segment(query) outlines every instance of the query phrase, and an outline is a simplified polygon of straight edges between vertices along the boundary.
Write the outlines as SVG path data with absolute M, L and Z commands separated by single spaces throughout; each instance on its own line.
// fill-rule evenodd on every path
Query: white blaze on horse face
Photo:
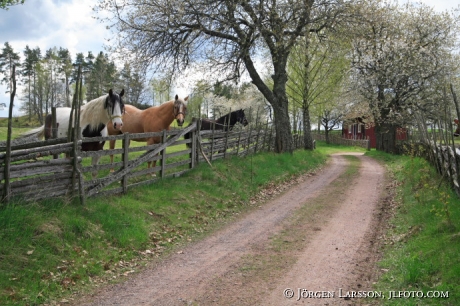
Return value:
M 112 115 L 112 120 L 113 126 L 115 130 L 121 130 L 121 129 L 123 125 L 122 116 L 122 112 L 120 107 L 120 103 L 115 103 Z
M 179 107 L 178 114 L 176 117 L 177 122 L 178 126 L 182 126 L 185 120 L 185 108 L 184 104 L 181 103 Z
M 188 96 L 183 99 L 184 100 L 179 100 L 178 95 L 176 95 L 175 98 L 175 118 L 177 122 L 178 126 L 182 126 L 184 124 L 185 120 L 186 109 L 187 107 L 185 103 L 188 99 Z M 176 109 L 176 104 L 178 104 L 177 107 Z

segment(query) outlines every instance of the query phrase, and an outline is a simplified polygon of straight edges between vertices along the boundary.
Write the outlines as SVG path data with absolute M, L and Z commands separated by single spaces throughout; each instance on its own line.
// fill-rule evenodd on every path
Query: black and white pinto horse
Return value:
M 113 93 L 111 88 L 108 93 L 87 103 L 80 108 L 80 125 L 82 137 L 103 137 L 108 136 L 107 125 L 111 122 L 115 130 L 121 130 L 123 124 L 122 119 L 122 115 L 124 112 L 124 104 L 122 100 L 124 93 L 124 88 L 119 94 Z M 58 127 L 57 134 L 57 138 L 67 137 L 71 108 L 66 107 L 56 108 L 56 126 Z M 52 138 L 52 118 L 50 114 L 45 119 L 45 125 L 22 134 L 20 137 L 29 137 L 34 136 L 40 139 L 48 139 Z M 99 142 L 86 142 L 82 144 L 82 151 L 93 151 L 102 150 L 105 142 L 104 140 Z M 95 156 L 92 159 L 92 165 L 97 165 L 101 157 Z M 92 177 L 94 178 L 98 172 L 94 172 Z
M 218 130 L 231 131 L 238 122 L 244 126 L 248 126 L 248 122 L 245 116 L 244 110 L 240 109 L 229 113 L 215 120 L 211 119 L 207 119 L 205 118 L 201 119 L 200 131 L 209 130 L 213 129 Z M 184 135 L 184 139 L 188 139 L 192 136 L 188 133 Z M 187 147 L 191 147 L 191 143 L 187 143 Z

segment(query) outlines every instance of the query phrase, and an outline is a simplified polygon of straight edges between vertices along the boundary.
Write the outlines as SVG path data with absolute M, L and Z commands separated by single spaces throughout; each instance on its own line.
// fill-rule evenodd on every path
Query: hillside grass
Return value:
M 394 210 L 394 215 L 390 222 L 389 229 L 385 236 L 384 257 L 378 265 L 383 273 L 375 287 L 386 295 L 386 299 L 377 301 L 382 305 L 460 305 L 460 199 L 450 187 L 426 160 L 409 156 L 397 156 L 386 154 L 376 151 L 370 151 L 368 155 L 384 162 L 395 181 L 392 185 L 395 190 L 395 205 L 386 208 Z M 390 291 L 399 295 L 399 291 L 407 291 L 403 294 L 414 296 L 389 299 Z M 427 294 L 439 294 L 448 292 L 448 297 L 429 298 Z

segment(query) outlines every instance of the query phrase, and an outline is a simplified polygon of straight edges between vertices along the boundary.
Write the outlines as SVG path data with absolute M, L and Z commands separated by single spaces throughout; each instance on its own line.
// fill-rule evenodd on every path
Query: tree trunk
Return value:
M 330 130 L 329 130 L 327 126 L 325 129 L 325 140 L 326 144 L 330 144 L 329 133 Z
M 456 94 L 454 89 L 452 83 L 450 85 L 450 89 L 454 103 L 456 110 L 458 120 L 460 120 L 460 109 Z
M 311 133 L 311 123 L 310 118 L 309 107 L 308 103 L 304 103 L 302 108 L 303 114 L 303 128 L 304 136 L 303 134 L 304 140 L 304 149 L 307 150 L 313 150 L 314 148 L 313 139 Z
M 275 128 L 276 135 L 275 138 L 275 152 L 278 153 L 288 152 L 291 153 L 293 152 L 293 142 L 291 130 L 291 126 L 288 112 L 287 101 L 284 103 L 275 103 L 273 104 Z
M 376 138 L 376 149 L 388 153 L 396 153 L 396 131 L 397 127 L 395 124 L 387 123 L 382 123 L 380 124 L 376 124 L 375 128 Z
M 32 117 L 32 108 L 31 103 L 32 105 L 31 96 L 31 76 L 29 71 L 28 78 L 28 103 L 29 101 L 28 108 L 28 120 L 31 121 Z

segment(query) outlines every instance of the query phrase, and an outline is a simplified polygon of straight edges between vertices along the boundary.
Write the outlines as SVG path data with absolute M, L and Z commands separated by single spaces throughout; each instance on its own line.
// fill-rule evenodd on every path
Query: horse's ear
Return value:
M 119 95 L 121 98 L 124 94 L 124 90 L 123 88 Z
M 176 93 L 175 98 L 176 102 L 178 99 L 178 95 Z
M 186 96 L 184 99 L 184 101 L 187 101 L 189 97 L 190 96 Z
M 110 97 L 114 94 L 113 93 L 112 88 L 111 90 L 110 88 L 108 93 Z

